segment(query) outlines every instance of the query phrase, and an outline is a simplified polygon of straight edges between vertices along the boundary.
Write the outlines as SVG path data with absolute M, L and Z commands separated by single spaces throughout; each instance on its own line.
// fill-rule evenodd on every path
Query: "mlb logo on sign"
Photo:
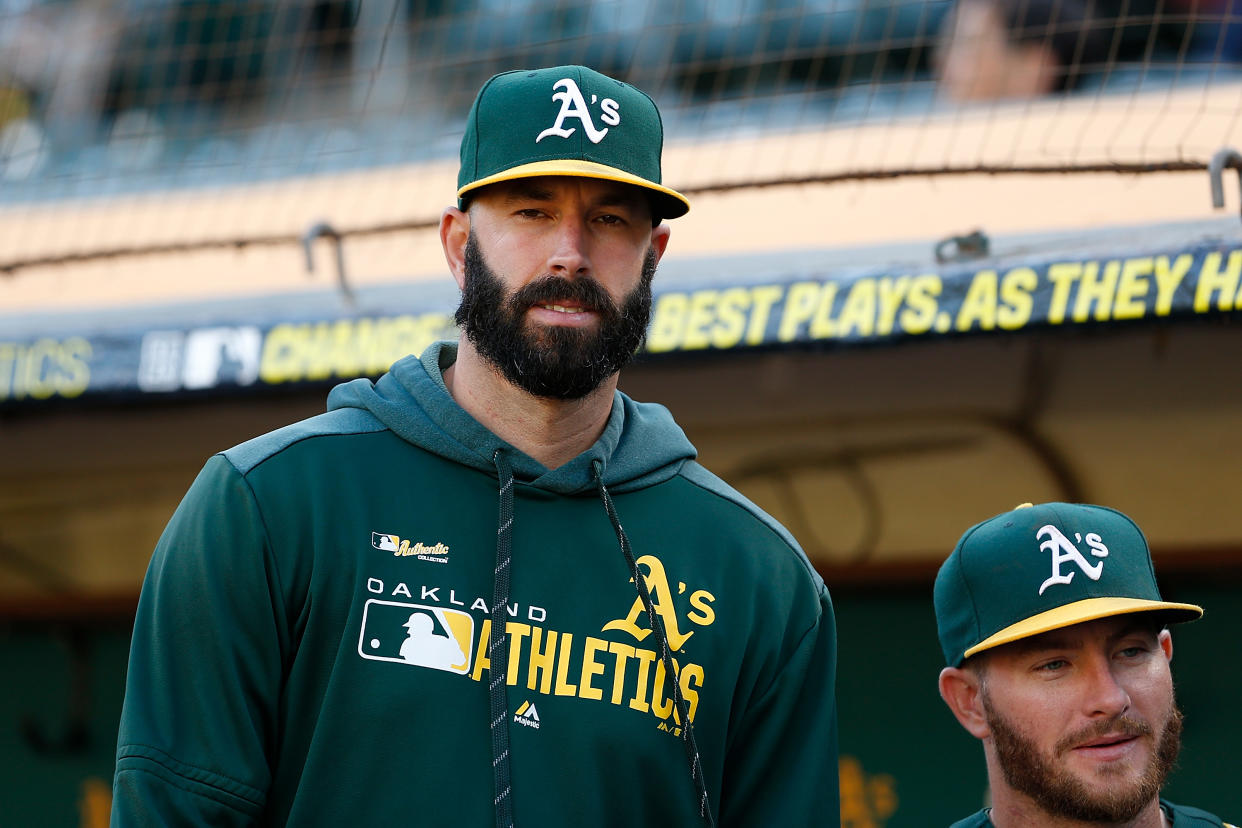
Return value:
M 473 641 L 474 619 L 468 613 L 441 607 L 371 599 L 365 603 L 358 652 L 363 659 L 390 662 L 463 674 L 469 671 Z

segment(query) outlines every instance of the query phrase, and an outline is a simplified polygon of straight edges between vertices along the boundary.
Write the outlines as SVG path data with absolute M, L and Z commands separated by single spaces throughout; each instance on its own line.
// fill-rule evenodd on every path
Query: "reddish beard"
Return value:
M 1175 703 L 1171 703 L 1169 715 L 1160 733 L 1148 763 L 1137 780 L 1128 785 L 1122 785 L 1120 780 L 1111 781 L 1104 792 L 1095 793 L 1076 775 L 1065 768 L 1060 758 L 1075 747 L 1096 737 L 1112 734 L 1121 734 L 1138 737 L 1150 737 L 1154 730 L 1147 723 L 1122 715 L 1094 725 L 1058 741 L 1051 757 L 1044 755 L 1033 741 L 1021 733 L 995 711 L 984 688 L 982 699 L 998 762 L 1009 786 L 1031 798 L 1049 815 L 1089 822 L 1113 823 L 1130 821 L 1157 797 L 1175 763 L 1179 752 L 1183 717 Z

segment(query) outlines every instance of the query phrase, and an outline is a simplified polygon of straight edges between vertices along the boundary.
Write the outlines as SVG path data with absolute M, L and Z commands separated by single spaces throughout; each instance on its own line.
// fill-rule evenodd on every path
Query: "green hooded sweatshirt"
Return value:
M 456 357 L 455 345 L 442 343 L 397 363 L 379 381 L 355 380 L 332 389 L 327 412 L 211 457 L 178 508 L 155 549 L 139 602 L 119 736 L 112 826 L 495 826 L 487 644 L 494 619 L 504 616 L 507 635 L 507 724 L 512 811 L 517 827 L 705 825 L 672 691 L 675 679 L 693 726 L 711 812 L 719 826 L 835 825 L 838 821 L 834 616 L 825 585 L 785 529 L 695 462 L 695 450 L 663 406 L 636 403 L 617 391 L 606 430 L 589 450 L 552 472 L 492 434 L 455 404 L 440 374 Z M 499 528 L 504 509 L 497 451 L 513 471 L 509 601 L 492 611 Z M 627 538 L 671 650 L 673 680 L 620 545 Z

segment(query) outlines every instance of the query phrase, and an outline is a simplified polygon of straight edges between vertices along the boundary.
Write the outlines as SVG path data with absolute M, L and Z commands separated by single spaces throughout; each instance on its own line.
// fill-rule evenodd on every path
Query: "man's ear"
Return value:
M 668 243 L 672 231 L 666 223 L 662 223 L 652 228 L 651 241 L 651 246 L 655 251 L 657 263 L 664 253 Z
M 442 214 L 439 231 L 442 246 L 448 266 L 459 288 L 464 288 L 465 274 L 465 249 L 470 233 L 470 216 L 455 206 L 449 206 Z
M 1165 654 L 1166 658 L 1171 662 L 1173 655 L 1173 645 L 1170 631 L 1166 628 L 1161 630 L 1158 636 L 1158 643 Z
M 940 695 L 964 729 L 980 740 L 991 734 L 983 706 L 981 688 L 981 677 L 975 670 L 953 667 L 946 667 L 941 672 L 939 678 Z

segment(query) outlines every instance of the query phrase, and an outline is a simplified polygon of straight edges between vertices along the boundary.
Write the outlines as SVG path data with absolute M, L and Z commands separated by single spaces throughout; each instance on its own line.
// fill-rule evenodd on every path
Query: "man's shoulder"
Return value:
M 815 582 L 823 582 L 795 538 L 782 524 L 719 477 L 694 460 L 689 460 L 682 465 L 679 471 L 681 477 L 712 497 L 725 501 L 735 507 L 740 520 L 751 522 L 762 531 L 771 535 L 776 544 L 787 549 L 807 570 Z
M 300 442 L 317 437 L 352 435 L 384 431 L 388 428 L 366 410 L 354 408 L 342 408 L 299 421 L 259 436 L 221 452 L 235 468 L 244 475 L 262 463 Z
M 1218 817 L 1206 811 L 1194 807 L 1177 805 L 1162 799 L 1160 804 L 1172 817 L 1173 828 L 1226 828 L 1234 828 L 1229 823 L 1225 823 Z
M 992 828 L 992 824 L 989 815 L 989 811 L 985 808 L 974 814 L 952 824 L 949 828 Z
M 682 464 L 678 472 L 679 476 L 699 489 L 710 498 L 722 500 L 736 507 L 739 519 L 753 521 L 763 525 L 793 548 L 798 548 L 797 542 L 784 526 L 721 478 L 692 458 Z

